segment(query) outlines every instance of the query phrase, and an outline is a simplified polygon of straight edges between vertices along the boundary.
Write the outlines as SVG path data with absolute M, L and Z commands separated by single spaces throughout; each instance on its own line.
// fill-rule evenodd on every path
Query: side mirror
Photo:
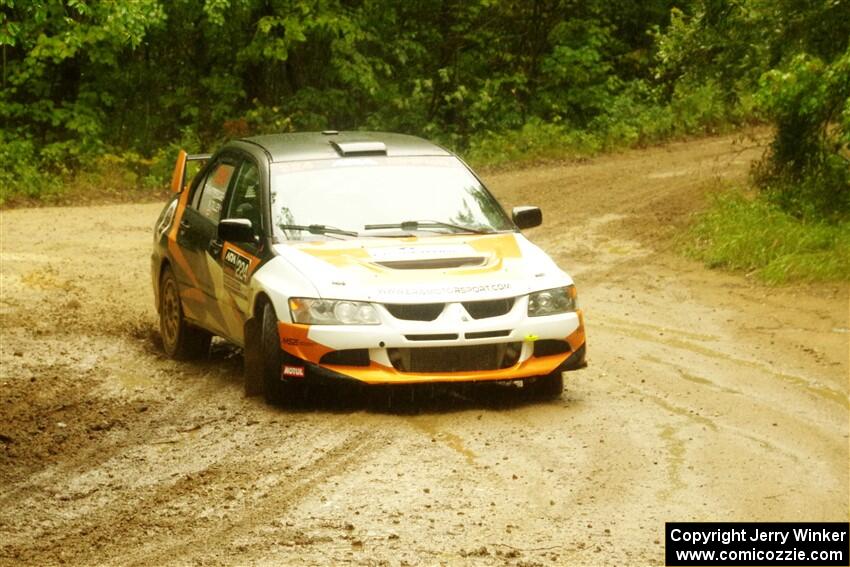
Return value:
M 236 242 L 255 242 L 255 237 L 251 221 L 243 218 L 229 218 L 220 221 L 218 227 L 218 238 L 223 241 Z
M 542 212 L 539 207 L 531 206 L 521 206 L 519 207 L 514 207 L 512 211 L 512 216 L 513 222 L 521 229 L 532 228 L 542 224 Z

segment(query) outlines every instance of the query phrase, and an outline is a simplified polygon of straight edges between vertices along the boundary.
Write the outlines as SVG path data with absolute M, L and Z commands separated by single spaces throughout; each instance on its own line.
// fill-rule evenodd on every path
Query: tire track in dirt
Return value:
M 589 160 L 487 175 L 485 181 L 504 205 L 543 204 L 545 225 L 528 234 L 575 276 L 587 321 L 590 367 L 567 375 L 567 390 L 560 401 L 535 405 L 508 388 L 437 388 L 423 399 L 378 403 L 368 397 L 285 412 L 241 396 L 240 353 L 217 343 L 208 360 L 190 364 L 166 360 L 159 349 L 149 278 L 150 228 L 160 204 L 3 211 L 0 233 L 0 565 L 107 564 L 449 564 L 454 565 L 653 564 L 662 562 L 665 520 L 842 520 L 848 515 L 848 289 L 845 284 L 766 289 L 740 276 L 712 272 L 670 253 L 673 235 L 708 194 L 745 180 L 749 163 L 760 155 L 759 144 L 736 135 L 676 143 Z
M 322 428 L 314 432 L 324 443 L 292 446 L 292 437 L 286 439 L 289 449 L 297 448 L 296 462 L 309 454 L 307 461 L 297 465 L 287 458 L 282 463 L 270 453 L 281 438 L 271 432 L 264 438 L 254 434 L 253 442 L 241 450 L 230 436 L 215 440 L 216 451 L 210 463 L 194 464 L 187 470 L 176 462 L 172 472 L 159 470 L 148 482 L 132 486 L 120 485 L 112 488 L 127 495 L 117 507 L 111 497 L 97 498 L 98 486 L 95 482 L 86 506 L 69 510 L 58 522 L 54 519 L 49 529 L 31 536 L 45 543 L 32 549 L 35 558 L 49 559 L 51 550 L 61 549 L 64 553 L 99 563 L 122 564 L 167 564 L 183 554 L 201 555 L 215 553 L 217 542 L 228 542 L 278 516 L 324 482 L 329 475 L 353 468 L 356 460 L 365 458 L 380 440 L 367 438 L 362 432 L 340 436 L 336 430 Z M 200 436 L 191 452 L 204 453 L 205 436 Z M 157 451 L 150 445 L 137 447 L 143 456 Z M 138 550 L 132 554 L 127 552 L 126 541 L 134 542 Z M 185 521 L 186 513 L 196 521 L 190 524 Z M 138 456 L 127 456 L 130 461 L 139 460 Z M 57 538 L 51 537 L 53 531 L 63 535 Z M 163 538 L 167 538 L 168 545 L 163 545 Z
M 164 564 L 176 557 L 192 556 L 199 557 L 216 557 L 223 547 L 232 551 L 245 551 L 256 541 L 258 532 L 313 491 L 318 490 L 330 477 L 343 471 L 351 471 L 384 441 L 361 431 L 350 435 L 322 452 L 318 458 L 292 471 L 281 479 L 280 473 L 261 460 L 251 460 L 233 465 L 231 481 L 245 483 L 243 476 L 244 466 L 248 467 L 256 482 L 266 480 L 266 489 L 250 500 L 243 502 L 235 522 L 200 528 L 189 528 L 176 538 L 170 534 L 168 545 L 157 545 L 147 550 L 143 548 L 133 557 L 123 556 L 116 558 L 115 564 L 133 564 L 137 565 Z
M 819 397 L 847 408 L 850 404 L 846 392 L 803 377 L 776 370 L 767 364 L 735 356 L 706 347 L 689 340 L 677 338 L 661 338 L 651 334 L 640 326 L 611 325 L 601 321 L 597 326 L 611 331 L 618 335 L 631 337 L 655 344 L 660 344 L 676 349 L 689 351 L 694 354 L 746 367 L 767 373 L 788 383 L 806 390 L 810 395 Z

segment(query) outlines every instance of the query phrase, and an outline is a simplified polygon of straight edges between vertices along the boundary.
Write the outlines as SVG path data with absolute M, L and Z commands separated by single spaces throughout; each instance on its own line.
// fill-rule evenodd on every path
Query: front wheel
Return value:
M 169 267 L 165 267 L 161 276 L 160 293 L 160 331 L 164 349 L 169 357 L 182 360 L 200 358 L 208 354 L 211 341 L 211 334 L 204 330 L 189 325 L 184 316 L 179 294 L 179 290 L 175 276 Z
M 263 388 L 264 397 L 268 403 L 279 405 L 294 405 L 302 399 L 305 390 L 304 377 L 296 378 L 286 378 L 282 376 L 282 364 L 292 361 L 293 366 L 299 366 L 298 361 L 280 348 L 280 336 L 278 330 L 278 320 L 273 307 L 270 303 L 266 303 L 263 308 L 261 338 L 261 345 Z M 303 363 L 299 364 L 303 369 Z

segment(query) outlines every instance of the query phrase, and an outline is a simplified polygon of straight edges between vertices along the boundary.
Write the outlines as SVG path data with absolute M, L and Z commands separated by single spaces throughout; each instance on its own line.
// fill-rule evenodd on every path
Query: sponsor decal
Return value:
M 283 366 L 282 371 L 282 378 L 289 378 L 293 377 L 302 378 L 305 376 L 305 371 L 304 367 L 292 366 Z
M 303 340 L 295 338 L 287 337 L 281 338 L 281 343 L 291 346 L 313 346 L 315 343 L 309 340 Z
M 464 285 L 431 287 L 425 288 L 421 287 L 409 288 L 383 288 L 376 291 L 380 294 L 388 295 L 415 296 L 444 295 L 465 295 L 507 291 L 511 289 L 511 284 L 506 282 L 477 285 Z
M 240 282 L 244 283 L 248 281 L 251 262 L 249 258 L 230 248 L 225 249 L 223 261 L 225 272 L 233 277 Z

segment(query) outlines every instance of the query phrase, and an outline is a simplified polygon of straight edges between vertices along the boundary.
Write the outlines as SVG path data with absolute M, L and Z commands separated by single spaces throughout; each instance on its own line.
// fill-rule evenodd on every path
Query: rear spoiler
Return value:
M 186 163 L 192 161 L 206 161 L 211 158 L 211 154 L 188 154 L 184 149 L 179 151 L 171 181 L 171 189 L 174 193 L 178 193 L 182 191 L 186 184 Z

